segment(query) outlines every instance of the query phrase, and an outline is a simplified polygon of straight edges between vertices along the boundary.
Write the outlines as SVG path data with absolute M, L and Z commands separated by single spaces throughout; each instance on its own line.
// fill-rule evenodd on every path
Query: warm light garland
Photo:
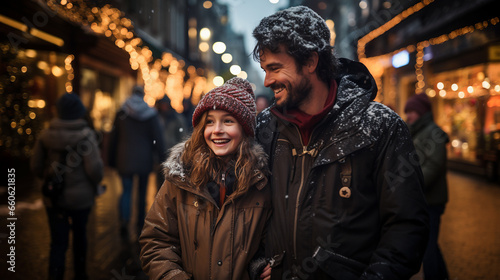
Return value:
M 189 72 L 189 78 L 185 81 L 186 73 L 184 69 L 185 61 L 178 61 L 172 54 L 164 52 L 161 59 L 154 59 L 152 52 L 148 47 L 143 44 L 142 39 L 135 34 L 132 21 L 124 16 L 120 10 L 107 5 L 100 8 L 88 6 L 86 1 L 81 0 L 73 1 L 61 0 L 63 1 L 48 0 L 47 6 L 66 18 L 81 25 L 97 34 L 101 34 L 112 40 L 116 46 L 126 51 L 130 56 L 129 60 L 131 69 L 137 70 L 144 82 L 145 96 L 144 100 L 152 107 L 156 100 L 161 98 L 166 94 L 171 100 L 173 108 L 178 111 L 182 111 L 182 99 L 189 97 L 197 100 L 209 86 L 207 79 L 198 73 L 204 73 L 203 68 Z M 66 85 L 66 91 L 72 90 L 73 69 L 66 66 L 68 81 Z M 71 55 L 66 58 L 65 64 L 70 65 L 75 56 Z M 187 90 L 195 88 L 192 92 Z
M 477 30 L 482 30 L 488 27 L 490 24 L 494 26 L 500 22 L 499 17 L 495 17 L 489 20 L 479 22 L 475 24 L 457 29 L 447 34 L 443 34 L 439 36 L 419 42 L 415 45 L 410 45 L 404 48 L 399 49 L 389 53 L 377 56 L 367 58 L 366 56 L 360 57 L 360 61 L 367 66 L 367 68 L 371 70 L 379 67 L 378 61 L 384 61 L 388 60 L 393 56 L 401 51 L 406 50 L 410 53 L 417 51 L 416 57 L 415 70 L 417 81 L 415 92 L 420 93 L 424 91 L 425 85 L 425 81 L 422 69 L 424 60 L 423 61 L 424 49 L 431 45 L 439 45 L 456 38 L 473 32 Z
M 415 13 L 419 11 L 426 6 L 435 1 L 433 0 L 425 0 L 420 2 L 405 10 L 396 16 L 379 27 L 373 30 L 359 40 L 358 41 L 358 59 L 366 58 L 365 51 L 366 44 L 378 37 L 382 35 L 386 32 L 391 29 L 405 19 Z
M 427 45 L 424 43 L 418 43 L 417 46 L 416 60 L 415 67 L 415 72 L 417 80 L 417 82 L 415 86 L 415 93 L 418 94 L 423 92 L 424 90 L 425 84 L 423 72 L 422 67 L 423 67 L 424 59 L 424 49 Z

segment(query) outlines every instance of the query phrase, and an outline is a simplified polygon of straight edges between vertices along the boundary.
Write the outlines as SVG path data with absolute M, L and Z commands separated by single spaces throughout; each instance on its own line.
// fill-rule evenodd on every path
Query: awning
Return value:
M 435 0 L 435 1 L 405 19 L 397 25 L 380 36 L 367 43 L 365 49 L 366 57 L 372 57 L 390 53 L 397 50 L 444 34 L 448 34 L 454 30 L 488 20 L 498 15 L 497 0 L 479 0 L 475 1 L 465 0 Z

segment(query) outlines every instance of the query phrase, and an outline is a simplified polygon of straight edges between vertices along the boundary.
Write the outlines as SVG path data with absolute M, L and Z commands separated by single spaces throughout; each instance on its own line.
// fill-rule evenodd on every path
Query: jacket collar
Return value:
M 169 156 L 166 161 L 162 165 L 165 179 L 170 180 L 176 182 L 176 186 L 199 195 L 207 195 L 191 184 L 184 164 L 181 159 L 181 157 L 185 149 L 185 141 L 174 145 L 169 151 Z M 267 156 L 262 147 L 258 144 L 254 142 L 252 149 L 258 159 L 258 165 L 255 169 L 261 170 L 265 170 L 267 167 Z M 265 186 L 262 178 L 253 186 L 259 190 L 262 190 Z
M 432 112 L 428 112 L 424 114 L 417 120 L 413 124 L 409 125 L 409 129 L 412 136 L 415 136 L 419 132 L 426 126 L 430 123 L 433 122 L 433 116 Z
M 377 94 L 377 87 L 375 81 L 367 69 L 363 64 L 346 59 L 339 59 L 339 60 L 339 69 L 336 80 L 338 86 L 335 104 L 330 111 L 316 126 L 320 128 L 324 132 L 320 135 L 313 133 L 310 140 L 309 148 L 317 148 L 321 150 L 318 158 L 328 159 L 329 162 L 337 160 L 355 151 L 370 145 L 380 137 L 380 127 L 384 125 L 384 120 L 383 115 L 392 115 L 396 114 L 386 107 L 373 101 Z M 270 130 L 276 134 L 278 129 L 268 126 L 275 123 L 272 120 L 272 108 L 268 108 L 259 115 L 257 127 L 259 141 L 269 141 L 275 137 L 267 135 Z M 327 163 L 323 159 L 321 162 Z

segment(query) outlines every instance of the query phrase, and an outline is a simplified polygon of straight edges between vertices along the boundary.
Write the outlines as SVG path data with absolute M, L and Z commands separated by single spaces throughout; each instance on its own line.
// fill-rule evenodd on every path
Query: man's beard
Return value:
M 283 104 L 277 105 L 278 108 L 285 110 L 289 110 L 298 108 L 304 101 L 304 100 L 308 99 L 311 93 L 312 86 L 309 80 L 303 77 L 302 77 L 299 84 L 294 89 L 290 84 L 287 89 L 288 90 L 288 94 L 285 99 Z

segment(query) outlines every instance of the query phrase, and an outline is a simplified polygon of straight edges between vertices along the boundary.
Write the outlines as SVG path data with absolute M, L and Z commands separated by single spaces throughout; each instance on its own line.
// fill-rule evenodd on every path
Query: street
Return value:
M 439 242 L 452 280 L 500 279 L 500 224 L 500 185 L 489 183 L 477 178 L 458 173 L 448 172 L 449 202 L 442 218 Z
M 450 201 L 442 218 L 440 244 L 452 280 L 500 279 L 500 241 L 498 237 L 500 233 L 500 209 L 500 185 L 487 182 L 481 178 L 449 171 L 448 175 Z M 148 279 L 140 270 L 138 258 L 138 247 L 136 243 L 125 244 L 120 240 L 117 205 L 121 190 L 119 178 L 114 170 L 106 169 L 104 183 L 107 187 L 106 192 L 97 198 L 88 226 L 89 247 L 88 252 L 88 268 L 90 279 Z M 10 272 L 6 261 L 1 262 L 0 279 L 47 279 L 47 273 L 49 250 L 49 231 L 46 214 L 41 199 L 41 194 L 29 179 L 21 179 L 22 174 L 18 174 L 18 180 L 16 201 L 15 254 L 15 272 Z M 9 252 L 11 245 L 7 243 L 8 231 L 7 187 L 3 187 L 0 195 L 1 201 L 0 216 L 3 224 L 0 230 L 0 250 L 3 261 Z M 148 206 L 151 205 L 155 192 L 154 175 L 151 175 L 148 193 Z M 72 279 L 72 255 L 68 249 L 66 279 Z M 20 184 L 30 184 L 25 186 Z

